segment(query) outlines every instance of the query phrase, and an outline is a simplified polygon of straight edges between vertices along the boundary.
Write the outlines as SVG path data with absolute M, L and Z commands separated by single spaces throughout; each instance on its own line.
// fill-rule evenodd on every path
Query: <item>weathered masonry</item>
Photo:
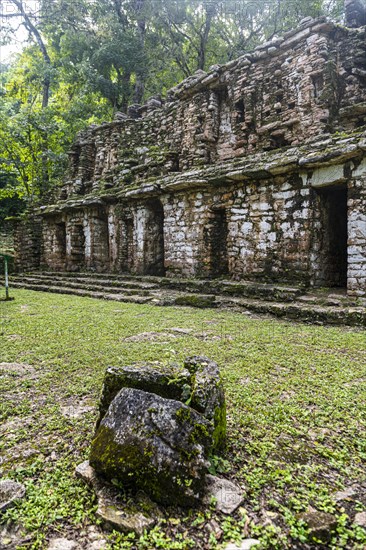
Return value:
M 213 66 L 208 73 L 199 71 L 170 91 L 166 99 L 152 98 L 143 106 L 130 106 L 128 116 L 117 114 L 115 121 L 91 128 L 79 136 L 70 153 L 69 176 L 56 201 L 41 208 L 30 233 L 25 222 L 18 230 L 18 266 L 23 269 L 43 266 L 53 270 L 89 270 L 191 277 L 224 277 L 249 280 L 295 282 L 311 286 L 346 286 L 350 295 L 366 298 L 366 33 L 364 12 L 357 10 L 357 1 L 348 4 L 348 27 L 337 26 L 323 19 L 306 19 L 298 29 L 259 47 L 253 52 L 222 66 Z

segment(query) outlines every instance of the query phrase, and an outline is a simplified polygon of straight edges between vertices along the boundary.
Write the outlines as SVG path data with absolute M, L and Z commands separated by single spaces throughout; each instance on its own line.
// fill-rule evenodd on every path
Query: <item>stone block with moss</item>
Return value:
M 159 364 L 150 365 L 145 363 L 118 367 L 109 367 L 106 371 L 99 406 L 99 416 L 97 422 L 97 428 L 105 415 L 111 403 L 119 391 L 123 388 L 133 388 L 156 394 L 162 397 L 179 400 L 183 400 L 186 388 L 190 389 L 190 372 L 177 365 L 164 366 Z
M 162 365 L 158 363 L 150 364 L 136 364 L 128 366 L 114 367 L 107 368 L 104 380 L 99 407 L 99 415 L 96 426 L 98 428 L 113 400 L 120 390 L 124 388 L 131 388 L 138 389 L 170 399 L 181 401 L 205 416 L 212 426 L 212 437 L 211 450 L 214 451 L 223 447 L 226 435 L 226 410 L 224 390 L 218 365 L 206 357 L 197 356 L 186 359 L 184 366 L 176 365 Z
M 125 486 L 144 491 L 157 502 L 173 505 L 190 506 L 197 504 L 203 495 L 208 464 L 207 459 L 212 439 L 212 425 L 203 415 L 179 401 L 164 398 L 152 393 L 130 388 L 123 388 L 113 400 L 97 431 L 96 436 L 92 443 L 90 457 L 90 464 L 98 473 Z

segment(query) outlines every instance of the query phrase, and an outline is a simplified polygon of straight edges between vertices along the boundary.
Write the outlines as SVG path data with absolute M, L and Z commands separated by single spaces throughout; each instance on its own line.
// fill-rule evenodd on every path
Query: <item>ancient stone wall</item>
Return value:
M 361 166 L 358 171 L 359 174 L 351 183 L 348 194 L 348 206 L 349 210 L 348 225 L 348 294 L 355 296 L 366 296 L 366 176 Z
M 208 73 L 199 71 L 168 92 L 165 102 L 153 97 L 143 106 L 131 106 L 128 116 L 118 113 L 114 122 L 91 128 L 79 136 L 71 150 L 69 175 L 56 204 L 43 206 L 40 212 L 43 217 L 42 263 L 53 269 L 110 271 L 173 276 L 222 277 L 268 281 L 287 281 L 320 286 L 347 286 L 354 296 L 365 296 L 365 221 L 366 167 L 364 159 L 366 148 L 366 27 L 349 29 L 322 20 L 305 19 L 300 28 L 259 47 L 255 51 L 225 65 L 212 67 Z
M 213 67 L 210 73 L 200 71 L 169 92 L 167 102 L 162 106 L 156 101 L 151 108 L 144 106 L 137 110 L 138 119 L 125 119 L 94 128 L 82 135 L 71 152 L 71 181 L 63 193 L 64 198 L 73 194 L 86 194 L 91 191 L 119 188 L 143 181 L 147 178 L 181 171 L 262 150 L 269 150 L 287 146 L 296 146 L 325 134 L 352 130 L 365 123 L 365 100 L 366 52 L 365 29 L 349 30 L 335 26 L 323 20 L 305 22 L 301 28 L 258 48 L 251 54 L 246 55 L 226 65 Z
M 17 269 L 28 270 L 40 267 L 41 255 L 41 251 L 43 244 L 41 236 L 42 228 L 42 219 L 36 215 L 29 214 L 27 218 L 18 223 L 14 235 L 15 260 Z

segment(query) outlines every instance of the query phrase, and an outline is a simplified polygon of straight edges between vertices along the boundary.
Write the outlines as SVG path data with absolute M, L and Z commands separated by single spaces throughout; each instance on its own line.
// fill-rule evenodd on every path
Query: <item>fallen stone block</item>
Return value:
M 133 388 L 156 394 L 166 398 L 180 400 L 185 397 L 183 395 L 185 386 L 190 384 L 190 373 L 185 369 L 175 366 L 168 366 L 144 364 L 118 367 L 111 367 L 107 368 L 105 375 L 99 407 L 99 417 L 97 423 L 97 428 L 105 415 L 111 403 L 119 391 L 123 388 Z
M 114 399 L 99 427 L 91 446 L 90 463 L 97 473 L 103 475 L 109 480 L 115 479 L 124 484 L 144 491 L 157 502 L 191 507 L 199 502 L 203 494 L 208 463 L 207 458 L 212 439 L 212 429 L 210 423 L 198 412 L 176 400 L 163 398 L 154 394 L 131 388 L 123 388 Z
M 203 414 L 213 427 L 211 449 L 213 451 L 224 446 L 226 435 L 226 407 L 224 390 L 218 365 L 207 357 L 201 356 L 194 356 L 185 360 L 184 368 L 178 365 L 140 364 L 118 367 L 109 367 L 106 371 L 99 406 L 99 416 L 95 427 L 98 428 L 111 403 L 120 390 L 124 388 L 134 388 L 158 395 L 164 398 L 180 401 Z

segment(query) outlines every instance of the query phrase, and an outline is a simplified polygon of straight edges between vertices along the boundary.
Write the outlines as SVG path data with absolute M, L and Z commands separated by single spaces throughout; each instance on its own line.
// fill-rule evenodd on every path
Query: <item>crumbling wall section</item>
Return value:
M 15 268 L 19 271 L 26 271 L 35 269 L 39 269 L 41 263 L 42 247 L 42 218 L 39 216 L 32 213 L 28 213 L 28 216 L 17 224 L 14 234 L 15 258 Z
M 65 216 L 59 213 L 58 215 L 49 217 L 44 220 L 42 226 L 42 240 L 43 244 L 42 251 L 42 265 L 47 265 L 49 269 L 57 271 L 63 271 L 66 267 L 66 229 Z
M 366 29 L 347 29 L 323 20 L 306 20 L 299 28 L 260 46 L 253 52 L 222 66 L 215 66 L 207 73 L 199 71 L 168 92 L 165 104 L 155 100 L 133 110 L 133 117 L 120 115 L 114 122 L 91 128 L 81 134 L 70 152 L 70 178 L 60 195 L 64 198 L 98 192 L 113 193 L 120 189 L 141 185 L 149 178 L 187 170 L 263 151 L 299 145 L 327 133 L 350 131 L 366 123 Z
M 298 175 L 287 178 L 278 178 L 271 181 L 251 182 L 241 185 L 216 189 L 213 193 L 209 190 L 171 195 L 164 204 L 165 216 L 165 264 L 168 274 L 173 275 L 208 277 L 226 275 L 237 279 L 294 281 L 308 283 L 311 241 L 312 217 L 310 206 L 310 187 L 304 187 Z

